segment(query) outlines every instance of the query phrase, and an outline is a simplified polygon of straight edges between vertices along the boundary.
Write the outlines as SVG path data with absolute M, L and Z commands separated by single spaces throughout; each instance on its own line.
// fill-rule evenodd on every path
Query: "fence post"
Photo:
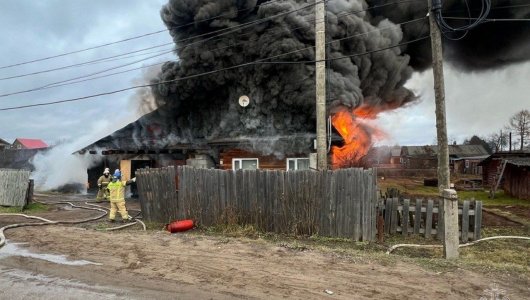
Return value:
M 458 218 L 458 207 L 457 194 L 455 190 L 451 189 L 444 189 L 442 192 L 443 201 L 444 205 L 443 211 L 444 237 L 444 257 L 447 259 L 451 259 L 458 258 L 459 254 Z
M 469 206 L 470 202 L 467 200 L 463 202 L 462 212 L 461 219 L 461 241 L 465 243 L 468 241 L 469 221 Z

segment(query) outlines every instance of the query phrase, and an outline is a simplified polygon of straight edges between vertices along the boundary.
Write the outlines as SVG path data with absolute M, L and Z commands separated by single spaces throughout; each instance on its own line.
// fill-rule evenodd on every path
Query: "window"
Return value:
M 247 170 L 251 170 L 258 169 L 259 167 L 259 162 L 257 158 L 234 158 L 232 161 L 232 169 L 235 170 L 242 170 L 240 169 Z
M 288 158 L 287 161 L 286 171 L 293 170 L 307 170 L 311 167 L 310 166 L 309 158 Z

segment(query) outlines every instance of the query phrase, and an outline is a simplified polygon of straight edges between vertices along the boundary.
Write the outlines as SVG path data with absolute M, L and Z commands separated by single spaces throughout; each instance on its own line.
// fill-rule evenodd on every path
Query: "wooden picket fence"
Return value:
M 23 207 L 28 204 L 28 199 L 32 199 L 31 198 L 33 190 L 33 185 L 31 181 L 31 184 L 29 178 L 30 174 L 30 171 L 24 170 L 0 169 L 0 206 L 12 206 Z
M 137 181 L 144 217 L 150 221 L 166 222 L 176 219 L 193 219 L 199 224 L 207 226 L 219 224 L 249 224 L 260 230 L 280 233 L 317 235 L 336 237 L 343 237 L 366 241 L 374 240 L 376 233 L 375 223 L 377 198 L 376 189 L 376 179 L 374 170 L 346 169 L 329 171 L 237 170 L 239 171 L 207 169 L 200 169 L 183 166 L 176 169 L 172 167 L 160 169 L 149 169 L 137 171 Z M 178 193 L 174 193 L 175 174 L 178 179 Z M 156 191 L 157 187 L 166 191 Z
M 416 198 L 413 202 L 409 199 L 397 198 L 386 198 L 381 201 L 379 205 L 379 210 L 384 214 L 384 229 L 385 233 L 390 234 L 400 233 L 404 236 L 411 234 L 418 235 L 422 235 L 426 238 L 430 238 L 435 237 L 439 239 L 443 238 L 442 224 L 440 214 L 440 206 L 443 200 L 437 200 L 429 199 L 425 200 Z M 466 242 L 469 240 L 476 240 L 481 238 L 482 205 L 482 201 L 471 201 L 465 200 L 459 207 L 459 234 L 461 242 Z
M 140 199 L 142 213 L 144 218 L 149 221 L 163 222 L 164 223 L 176 218 L 177 214 L 178 206 L 177 190 L 175 181 L 176 175 L 175 167 L 169 167 L 167 168 L 154 168 L 140 169 L 136 171 L 136 182 Z

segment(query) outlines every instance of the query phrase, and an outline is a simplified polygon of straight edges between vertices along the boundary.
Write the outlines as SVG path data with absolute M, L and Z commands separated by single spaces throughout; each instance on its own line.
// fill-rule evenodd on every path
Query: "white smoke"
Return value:
M 87 169 L 91 168 L 101 161 L 103 157 L 99 155 L 86 154 L 82 155 L 76 153 L 77 151 L 99 139 L 111 133 L 117 129 L 111 122 L 99 120 L 93 124 L 89 134 L 79 137 L 74 140 L 61 142 L 54 146 L 48 151 L 36 155 L 33 159 L 32 163 L 36 169 L 32 173 L 36 190 L 45 191 L 54 190 L 71 184 L 79 192 L 86 193 L 86 189 L 88 178 Z M 131 121 L 125 119 L 117 123 L 126 124 Z

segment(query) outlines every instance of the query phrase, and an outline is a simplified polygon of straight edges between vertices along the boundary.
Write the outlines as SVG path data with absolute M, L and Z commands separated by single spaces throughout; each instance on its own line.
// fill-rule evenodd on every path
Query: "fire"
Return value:
M 369 151 L 373 143 L 373 138 L 380 139 L 384 133 L 373 125 L 366 121 L 370 119 L 375 119 L 377 115 L 381 110 L 372 107 L 362 106 L 351 111 L 343 110 L 336 113 L 332 117 L 332 123 L 334 127 L 344 140 L 344 144 L 342 147 L 332 146 L 332 162 L 333 168 L 350 167 L 359 165 L 361 160 Z

